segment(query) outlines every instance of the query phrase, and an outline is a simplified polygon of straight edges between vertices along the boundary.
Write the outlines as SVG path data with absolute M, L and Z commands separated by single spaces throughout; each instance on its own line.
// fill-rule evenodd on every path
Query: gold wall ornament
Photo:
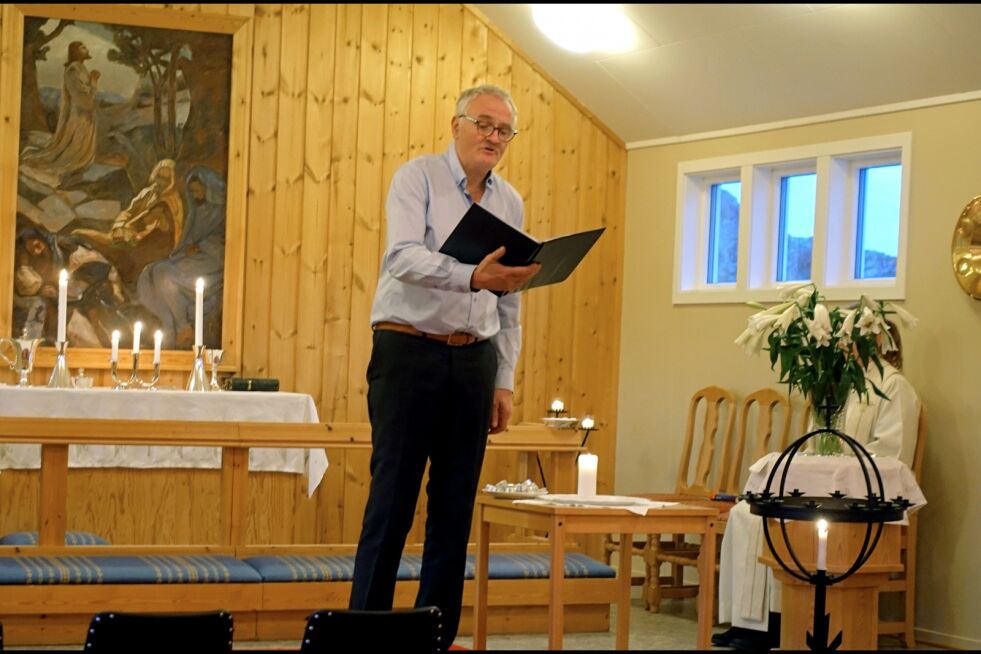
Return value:
M 969 202 L 959 216 L 953 236 L 951 250 L 952 263 L 955 276 L 963 290 L 977 300 L 981 300 L 981 196 L 977 196 Z

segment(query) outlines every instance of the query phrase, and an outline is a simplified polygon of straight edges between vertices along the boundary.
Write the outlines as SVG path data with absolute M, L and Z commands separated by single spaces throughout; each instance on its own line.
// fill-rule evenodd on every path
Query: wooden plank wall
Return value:
M 281 388 L 313 395 L 323 421 L 367 421 L 365 372 L 371 348 L 369 314 L 384 245 L 384 201 L 391 175 L 406 159 L 447 148 L 455 100 L 462 88 L 489 81 L 511 90 L 519 111 L 519 131 L 499 169 L 525 199 L 527 231 L 539 238 L 604 225 L 608 230 L 574 276 L 562 284 L 528 292 L 523 305 L 524 347 L 517 371 L 514 422 L 540 420 L 554 397 L 561 397 L 574 416 L 593 415 L 599 427 L 588 445 L 600 458 L 599 491 L 613 492 L 626 157 L 624 144 L 470 7 L 459 5 L 258 5 L 146 5 L 171 11 L 232 12 L 253 17 L 251 117 L 248 170 L 242 375 L 280 378 Z M 72 471 L 72 516 L 87 516 L 72 528 L 96 530 L 118 542 L 202 542 L 218 536 L 206 500 L 219 497 L 217 472 L 183 471 Z M 356 542 L 369 483 L 367 450 L 328 451 L 331 464 L 325 482 L 309 501 L 295 475 L 254 474 L 251 542 Z M 0 503 L 0 533 L 33 527 L 36 472 L 7 471 L 0 475 L 0 496 L 18 501 Z M 537 466 L 514 454 L 488 456 L 483 480 L 492 482 L 525 474 L 538 480 Z M 163 384 L 182 386 L 184 375 L 170 372 Z M 422 520 L 417 520 L 409 540 L 422 541 Z M 141 502 L 160 507 L 161 511 L 140 514 Z M 97 384 L 108 385 L 106 372 L 93 370 Z M 49 371 L 37 370 L 33 382 L 43 384 Z

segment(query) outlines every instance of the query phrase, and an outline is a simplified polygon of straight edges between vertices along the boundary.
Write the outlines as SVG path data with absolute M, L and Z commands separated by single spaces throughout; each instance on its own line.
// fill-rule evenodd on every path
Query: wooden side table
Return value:
M 549 620 L 549 650 L 562 649 L 564 625 L 563 587 L 564 577 L 564 551 L 566 534 L 587 534 L 620 533 L 620 541 L 618 578 L 620 583 L 617 606 L 616 649 L 628 650 L 631 582 L 632 535 L 658 533 L 701 534 L 701 544 L 698 565 L 700 587 L 697 599 L 698 631 L 695 646 L 699 649 L 709 649 L 712 623 L 716 556 L 715 521 L 719 510 L 682 504 L 649 510 L 644 517 L 623 509 L 516 504 L 511 500 L 480 496 L 477 503 L 476 600 L 474 610 L 474 649 L 486 649 L 488 585 L 489 527 L 491 523 L 547 531 L 551 548 Z

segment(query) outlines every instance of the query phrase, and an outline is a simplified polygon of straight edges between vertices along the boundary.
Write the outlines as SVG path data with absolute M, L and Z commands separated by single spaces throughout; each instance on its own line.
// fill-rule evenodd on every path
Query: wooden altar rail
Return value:
M 39 513 L 39 545 L 29 547 L 0 547 L 0 554 L 50 554 L 63 553 L 67 523 L 68 445 L 156 445 L 222 447 L 220 523 L 221 542 L 213 545 L 147 545 L 101 546 L 97 549 L 73 546 L 71 551 L 80 555 L 91 554 L 202 552 L 242 555 L 277 552 L 301 553 L 322 552 L 322 546 L 299 545 L 247 546 L 245 529 L 248 504 L 248 452 L 251 447 L 300 448 L 371 448 L 370 427 L 367 423 L 291 423 L 208 421 L 21 418 L 0 417 L 0 442 L 19 444 L 40 444 L 42 448 Z M 502 433 L 489 436 L 488 450 L 502 450 L 549 453 L 549 477 L 556 492 L 571 491 L 573 487 L 574 455 L 582 450 L 579 433 L 573 430 L 555 430 L 536 423 L 515 425 Z

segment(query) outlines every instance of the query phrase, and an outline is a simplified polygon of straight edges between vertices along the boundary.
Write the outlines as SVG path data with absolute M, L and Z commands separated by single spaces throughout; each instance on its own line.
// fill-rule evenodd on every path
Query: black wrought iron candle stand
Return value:
M 870 557 L 879 541 L 885 523 L 902 519 L 904 512 L 914 504 L 901 496 L 891 500 L 884 500 L 884 488 L 881 476 L 872 456 L 862 445 L 849 436 L 833 428 L 820 428 L 802 436 L 781 453 L 770 473 L 764 491 L 759 494 L 748 492 L 742 497 L 750 506 L 751 513 L 762 517 L 764 534 L 769 548 L 778 564 L 793 578 L 815 585 L 815 599 L 813 631 L 807 634 L 806 642 L 811 651 L 832 651 L 837 649 L 843 640 L 840 631 L 829 644 L 829 615 L 825 613 L 827 587 L 842 582 L 856 572 Z M 855 454 L 865 479 L 867 493 L 865 498 L 851 498 L 836 490 L 827 497 L 806 496 L 798 488 L 785 495 L 787 476 L 793 459 L 808 440 L 830 432 L 843 440 Z M 815 521 L 821 519 L 834 522 L 867 524 L 864 541 L 853 563 L 844 573 L 832 575 L 823 570 L 807 571 L 794 550 L 786 528 L 786 520 Z M 768 518 L 778 519 L 787 551 L 797 568 L 793 569 L 781 557 L 771 538 Z M 771 491 L 774 480 L 783 463 L 783 469 L 777 495 Z M 877 483 L 878 492 L 873 488 L 872 475 Z

